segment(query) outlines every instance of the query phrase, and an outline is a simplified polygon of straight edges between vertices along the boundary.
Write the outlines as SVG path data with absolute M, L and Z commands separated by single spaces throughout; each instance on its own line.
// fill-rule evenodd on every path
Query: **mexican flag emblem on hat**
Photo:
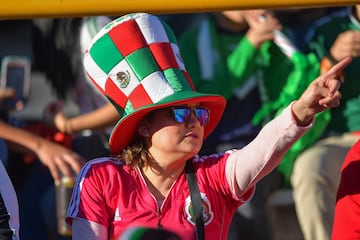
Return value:
M 166 23 L 156 16 L 145 13 L 136 13 L 123 16 L 107 24 L 94 38 L 84 56 L 84 66 L 88 76 L 99 90 L 103 93 L 121 114 L 121 118 L 114 128 L 110 137 L 110 148 L 113 153 L 118 153 L 131 142 L 136 133 L 136 128 L 141 119 L 153 110 L 166 107 L 190 103 L 200 103 L 209 108 L 211 112 L 209 124 L 205 126 L 205 136 L 208 136 L 215 127 L 220 119 L 225 107 L 225 99 L 218 95 L 197 93 L 190 77 L 186 71 L 174 33 Z

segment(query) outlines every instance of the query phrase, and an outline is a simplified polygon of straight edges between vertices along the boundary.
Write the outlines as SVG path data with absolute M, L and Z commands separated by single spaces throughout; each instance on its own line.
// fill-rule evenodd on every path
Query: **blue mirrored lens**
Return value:
M 189 120 L 191 114 L 191 110 L 188 108 L 174 108 L 173 110 L 175 121 L 179 123 L 184 123 Z
M 194 111 L 194 113 L 196 117 L 199 121 L 202 126 L 204 126 L 208 123 L 209 119 L 209 113 L 208 109 L 204 108 L 195 108 Z

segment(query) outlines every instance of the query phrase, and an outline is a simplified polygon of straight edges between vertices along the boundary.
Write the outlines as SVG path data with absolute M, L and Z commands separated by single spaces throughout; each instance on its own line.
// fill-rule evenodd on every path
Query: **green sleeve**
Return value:
M 250 42 L 245 35 L 240 41 L 238 45 L 235 49 L 232 54 L 227 57 L 227 66 L 231 75 L 230 77 L 234 78 L 234 82 L 239 82 L 236 78 L 242 80 L 240 82 L 246 80 L 250 75 L 256 71 L 259 66 L 256 64 L 256 60 L 260 53 L 259 49 L 256 49 Z
M 235 89 L 247 80 L 254 71 L 256 67 L 256 62 L 254 59 L 259 52 L 246 38 L 240 35 L 237 38 L 237 44 L 234 50 L 230 53 L 223 51 L 225 45 L 230 45 L 234 39 L 230 40 L 230 41 L 220 33 L 215 32 L 215 27 L 211 25 L 210 36 L 212 39 L 212 53 L 208 55 L 215 59 L 213 67 L 214 69 L 212 78 L 208 79 L 204 79 L 201 74 L 198 51 L 198 43 L 199 27 L 186 31 L 179 39 L 179 44 L 181 53 L 185 63 L 185 66 L 195 85 L 198 91 L 203 92 L 222 94 L 224 97 L 228 99 L 232 96 Z M 218 44 L 220 37 L 223 44 L 222 45 Z

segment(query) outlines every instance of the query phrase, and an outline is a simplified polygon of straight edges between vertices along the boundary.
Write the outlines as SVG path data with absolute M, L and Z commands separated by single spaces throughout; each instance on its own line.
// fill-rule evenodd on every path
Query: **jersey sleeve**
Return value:
M 265 125 L 256 138 L 242 149 L 232 152 L 229 157 L 225 167 L 226 178 L 234 194 L 240 198 L 250 189 L 254 187 L 259 181 L 273 170 L 280 162 L 287 150 L 313 125 L 302 127 L 297 126 L 296 121 L 293 116 L 290 104 L 281 114 Z
M 111 194 L 109 190 L 111 183 L 111 176 L 114 171 L 116 171 L 112 165 L 111 161 L 107 158 L 102 158 L 90 161 L 85 165 L 77 178 L 68 210 L 66 218 L 66 221 L 71 224 L 73 218 L 84 219 L 106 226 L 108 226 L 113 217 L 110 213 L 112 212 L 110 209 L 112 205 L 112 202 L 109 196 Z

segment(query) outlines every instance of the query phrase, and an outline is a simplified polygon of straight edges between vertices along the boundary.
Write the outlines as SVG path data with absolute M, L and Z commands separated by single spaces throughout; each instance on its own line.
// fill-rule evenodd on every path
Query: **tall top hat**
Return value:
M 96 86 L 109 100 L 116 108 L 122 117 L 115 126 L 110 137 L 110 150 L 114 153 L 118 153 L 131 142 L 136 133 L 137 126 L 144 116 L 154 110 L 171 106 L 193 103 L 199 103 L 210 109 L 210 119 L 204 130 L 204 139 L 212 132 L 218 123 L 223 113 L 226 103 L 225 99 L 221 96 L 213 94 L 204 94 L 196 91 L 191 79 L 185 69 L 174 33 L 168 25 L 156 16 L 144 13 L 136 13 L 123 16 L 107 24 L 94 38 L 84 56 L 84 66 L 88 76 Z

